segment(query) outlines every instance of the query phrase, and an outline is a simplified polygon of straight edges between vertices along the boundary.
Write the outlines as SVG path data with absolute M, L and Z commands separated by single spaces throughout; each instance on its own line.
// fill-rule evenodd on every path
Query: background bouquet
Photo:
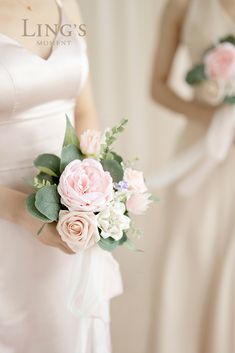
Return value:
M 142 172 L 135 170 L 123 161 L 122 157 L 112 150 L 112 146 L 116 139 L 118 134 L 124 130 L 127 120 L 123 120 L 120 124 L 112 129 L 107 129 L 103 135 L 99 131 L 87 130 L 81 136 L 79 140 L 67 116 L 67 123 L 63 146 L 60 158 L 53 154 L 41 154 L 34 160 L 34 165 L 39 171 L 33 182 L 35 192 L 28 196 L 26 201 L 27 209 L 31 215 L 41 220 L 43 225 L 38 232 L 39 235 L 46 223 L 57 222 L 57 230 L 61 237 L 74 252 L 90 248 L 97 243 L 103 250 L 112 251 L 119 245 L 125 245 L 130 248 L 135 249 L 134 245 L 129 238 L 130 233 L 137 233 L 128 213 L 142 214 L 152 201 L 147 189 Z
M 203 94 L 207 98 L 211 100 L 211 103 L 218 104 L 224 102 L 224 103 L 233 104 L 235 103 L 235 36 L 230 35 L 219 40 L 217 44 L 207 49 L 202 58 L 202 63 L 200 63 L 187 73 L 186 82 L 191 85 L 196 86 L 201 85 L 203 89 Z

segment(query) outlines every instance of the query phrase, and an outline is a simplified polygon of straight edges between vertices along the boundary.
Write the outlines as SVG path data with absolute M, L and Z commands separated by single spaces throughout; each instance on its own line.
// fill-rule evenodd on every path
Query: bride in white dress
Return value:
M 27 193 L 31 191 L 27 184 L 34 174 L 31 161 L 40 153 L 59 153 L 65 128 L 65 113 L 73 120 L 79 134 L 86 128 L 97 128 L 97 121 L 88 80 L 88 64 L 85 41 L 79 34 L 73 23 L 81 24 L 78 8 L 75 0 L 67 0 L 63 3 L 58 0 L 43 1 L 38 0 L 1 1 L 0 6 L 0 353 L 111 353 L 109 329 L 109 299 L 121 292 L 121 284 L 118 266 L 111 256 L 98 248 L 81 255 L 74 255 L 58 235 L 54 223 L 46 226 L 40 236 L 35 235 L 41 223 L 27 214 L 24 204 Z M 42 24 L 42 37 L 44 26 L 57 24 L 57 31 L 56 35 L 49 31 L 49 37 L 40 38 L 22 36 L 24 29 L 22 19 L 28 19 L 27 30 L 32 35 L 37 29 L 38 24 Z M 96 279 L 91 269 L 98 265 L 100 269 L 99 285 L 103 285 L 99 294 L 95 293 Z M 38 39 L 45 39 L 50 45 L 39 45 Z
M 169 191 L 168 206 L 166 210 L 164 241 L 160 274 L 156 284 L 155 303 L 157 307 L 156 322 L 153 353 L 235 353 L 235 299 L 235 222 L 234 218 L 235 206 L 235 185 L 234 181 L 235 165 L 235 155 L 234 144 L 232 142 L 225 159 L 213 166 L 213 171 L 200 180 L 201 175 L 197 173 L 200 163 L 193 165 L 195 155 L 192 151 L 192 146 L 203 146 L 200 141 L 207 136 L 210 123 L 213 119 L 212 127 L 216 127 L 214 118 L 221 114 L 221 128 L 232 116 L 234 122 L 234 107 L 225 107 L 213 104 L 211 97 L 200 89 L 196 90 L 194 101 L 185 101 L 169 88 L 168 81 L 174 57 L 179 44 L 184 44 L 187 48 L 193 65 L 201 62 L 203 53 L 220 39 L 229 35 L 235 36 L 235 2 L 231 0 L 170 0 L 163 16 L 161 36 L 156 57 L 152 93 L 155 100 L 173 111 L 184 115 L 187 120 L 187 126 L 180 137 L 174 163 L 165 175 L 165 182 L 178 176 L 178 179 Z M 221 139 L 215 139 L 215 146 L 220 149 L 231 135 L 231 131 L 221 129 L 218 135 Z M 156 185 L 164 182 L 160 173 L 154 177 Z M 187 170 L 188 174 L 179 176 L 183 170 Z M 196 148 L 193 152 L 204 152 Z M 191 151 L 188 155 L 184 151 Z M 184 157 L 179 159 L 178 154 Z

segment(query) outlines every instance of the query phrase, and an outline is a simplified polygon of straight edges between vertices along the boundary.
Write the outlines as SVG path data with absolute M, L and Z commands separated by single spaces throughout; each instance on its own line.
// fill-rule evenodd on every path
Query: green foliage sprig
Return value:
M 111 147 L 115 141 L 116 141 L 119 134 L 124 131 L 125 125 L 127 124 L 128 120 L 127 118 L 121 120 L 120 124 L 112 128 L 113 129 L 108 129 L 105 133 L 105 140 L 103 144 L 101 145 L 100 158 L 101 159 L 109 159 L 110 156 L 109 155 L 111 151 Z

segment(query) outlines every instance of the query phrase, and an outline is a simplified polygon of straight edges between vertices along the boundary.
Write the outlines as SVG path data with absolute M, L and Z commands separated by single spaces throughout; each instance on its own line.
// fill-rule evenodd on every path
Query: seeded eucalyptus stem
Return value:
M 105 136 L 105 141 L 103 145 L 102 143 L 100 157 L 102 159 L 107 159 L 108 155 L 110 151 L 110 148 L 112 145 L 117 139 L 118 134 L 124 131 L 126 125 L 128 121 L 126 118 L 121 120 L 120 124 L 114 127 L 110 130 L 106 131 Z

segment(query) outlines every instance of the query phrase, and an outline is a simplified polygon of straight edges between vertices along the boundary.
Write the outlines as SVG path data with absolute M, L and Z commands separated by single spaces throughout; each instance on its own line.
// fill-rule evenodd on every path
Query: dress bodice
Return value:
M 32 165 L 32 161 L 38 154 L 47 152 L 58 153 L 61 147 L 65 126 L 65 113 L 73 120 L 76 99 L 83 86 L 88 74 L 88 64 L 85 40 L 78 33 L 71 23 L 71 36 L 65 37 L 62 31 L 58 30 L 49 58 L 44 59 L 27 49 L 14 39 L 0 32 L 0 154 L 0 183 L 12 186 L 11 177 L 13 170 L 28 168 Z M 70 23 L 61 3 L 57 0 L 57 4 L 60 11 L 60 29 L 62 25 Z
M 186 45 L 192 64 L 193 65 L 201 63 L 203 54 L 206 50 L 221 39 L 229 35 L 235 35 L 235 22 L 223 6 L 220 0 L 191 0 L 187 11 L 185 20 L 182 31 L 182 42 Z M 213 88 L 206 84 L 202 84 L 194 87 L 194 95 L 196 100 L 212 105 L 216 105 L 219 103 L 213 92 Z
M 188 9 L 182 32 L 182 41 L 187 47 L 193 64 L 200 62 L 204 51 L 209 47 L 220 39 L 230 34 L 235 35 L 235 22 L 226 11 L 220 0 L 191 0 Z

